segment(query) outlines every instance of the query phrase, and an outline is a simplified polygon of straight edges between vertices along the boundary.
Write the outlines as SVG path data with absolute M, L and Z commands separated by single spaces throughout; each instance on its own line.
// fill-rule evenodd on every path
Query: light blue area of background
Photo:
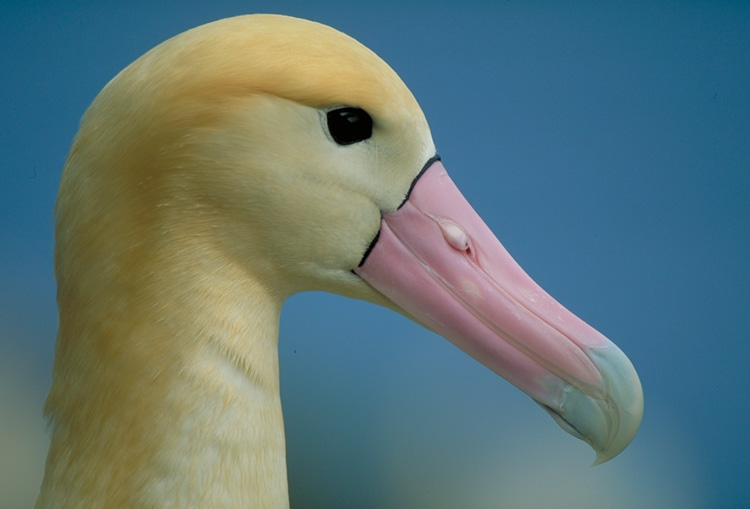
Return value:
M 30 507 L 41 479 L 46 445 L 41 408 L 49 384 L 56 326 L 55 290 L 52 272 L 52 210 L 60 172 L 81 115 L 99 90 L 123 67 L 164 39 L 204 22 L 242 13 L 277 12 L 321 21 L 354 36 L 385 59 L 402 77 L 424 108 L 443 161 L 459 187 L 527 272 L 563 304 L 610 337 L 628 354 L 640 374 L 646 397 L 645 419 L 636 440 L 618 459 L 592 469 L 589 448 L 562 432 L 531 400 L 437 336 L 382 308 L 319 293 L 296 296 L 283 309 L 280 345 L 291 495 L 295 507 L 733 507 L 750 503 L 750 347 L 748 342 L 750 277 L 750 4 L 743 2 L 577 2 L 555 6 L 539 2 L 234 2 L 217 0 L 212 2 L 4 2 L 0 8 L 0 155 L 0 507 Z

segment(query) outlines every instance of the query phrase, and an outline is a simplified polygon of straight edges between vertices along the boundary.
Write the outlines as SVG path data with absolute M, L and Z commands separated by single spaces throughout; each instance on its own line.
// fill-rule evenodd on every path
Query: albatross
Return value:
M 617 455 L 632 441 L 642 419 L 642 388 L 631 362 L 612 342 L 560 305 L 525 274 L 456 188 L 438 155 L 425 116 L 408 88 L 388 65 L 360 43 L 332 28 L 314 22 L 277 15 L 247 15 L 213 22 L 175 36 L 138 58 L 105 86 L 85 113 L 62 173 L 56 211 L 54 264 L 58 288 L 59 323 L 52 384 L 45 406 L 51 429 L 51 441 L 37 507 L 284 507 L 289 505 L 277 346 L 280 314 L 284 300 L 297 292 L 323 290 L 389 307 L 438 333 L 529 395 L 569 433 L 589 443 L 601 463 Z

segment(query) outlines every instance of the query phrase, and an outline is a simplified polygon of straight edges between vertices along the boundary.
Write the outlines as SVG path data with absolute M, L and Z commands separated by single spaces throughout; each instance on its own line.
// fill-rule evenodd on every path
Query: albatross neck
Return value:
M 247 270 L 205 257 L 187 264 L 171 262 L 156 270 L 146 265 L 134 282 L 121 279 L 118 268 L 108 271 L 108 283 L 97 282 L 97 294 L 86 291 L 86 278 L 72 286 L 60 277 L 60 326 L 52 388 L 46 405 L 52 424 L 52 441 L 37 507 L 283 507 L 288 505 L 284 431 L 280 399 L 277 343 L 281 300 L 247 274 Z

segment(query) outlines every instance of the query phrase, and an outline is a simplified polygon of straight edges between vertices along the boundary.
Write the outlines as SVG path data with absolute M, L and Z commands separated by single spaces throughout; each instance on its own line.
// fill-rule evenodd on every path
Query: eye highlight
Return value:
M 364 109 L 353 107 L 343 107 L 332 110 L 327 113 L 327 123 L 329 132 L 336 143 L 340 145 L 350 145 L 370 138 L 372 134 L 372 130 L 373 122 L 369 114 Z

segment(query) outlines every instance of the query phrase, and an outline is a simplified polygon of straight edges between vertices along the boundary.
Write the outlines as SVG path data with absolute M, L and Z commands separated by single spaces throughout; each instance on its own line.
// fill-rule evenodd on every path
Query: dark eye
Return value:
M 353 107 L 342 107 L 328 112 L 327 117 L 328 129 L 335 142 L 340 145 L 347 145 L 359 142 L 370 138 L 372 134 L 372 127 L 373 123 L 371 118 L 367 112 L 359 108 Z

